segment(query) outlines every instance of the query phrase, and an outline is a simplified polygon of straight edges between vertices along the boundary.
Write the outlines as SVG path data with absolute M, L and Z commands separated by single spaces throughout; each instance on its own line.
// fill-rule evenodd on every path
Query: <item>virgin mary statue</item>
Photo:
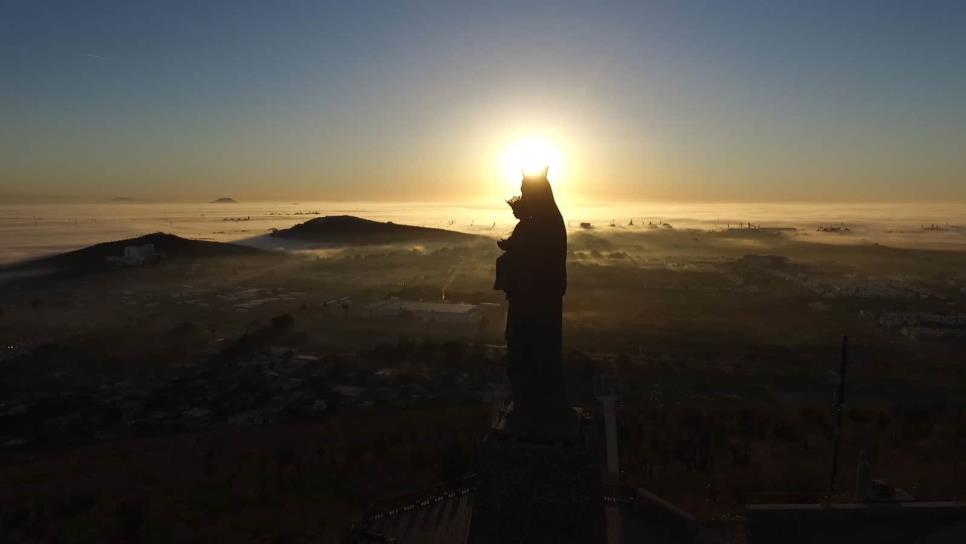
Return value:
M 507 420 L 506 431 L 512 435 L 546 439 L 567 439 L 577 431 L 577 420 L 565 396 L 562 366 L 562 304 L 567 282 L 566 271 L 567 237 L 563 219 L 555 201 L 545 168 L 540 175 L 524 175 L 521 186 L 521 195 L 508 202 L 519 221 L 510 237 L 497 243 L 504 252 L 497 260 L 495 289 L 505 291 L 509 306 L 506 330 L 508 373 L 512 390 L 513 408 Z

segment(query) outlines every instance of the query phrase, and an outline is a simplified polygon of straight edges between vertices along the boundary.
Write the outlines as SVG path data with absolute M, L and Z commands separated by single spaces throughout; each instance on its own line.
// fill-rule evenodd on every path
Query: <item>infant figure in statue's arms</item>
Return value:
M 497 243 L 498 247 L 505 252 L 497 258 L 496 265 L 496 278 L 493 289 L 504 291 L 509 298 L 511 290 L 513 261 L 519 259 L 513 259 L 524 249 L 521 247 L 519 232 L 524 224 L 524 214 L 522 213 L 521 196 L 515 196 L 507 201 L 515 217 L 520 220 L 509 237 L 505 239 L 500 239 Z

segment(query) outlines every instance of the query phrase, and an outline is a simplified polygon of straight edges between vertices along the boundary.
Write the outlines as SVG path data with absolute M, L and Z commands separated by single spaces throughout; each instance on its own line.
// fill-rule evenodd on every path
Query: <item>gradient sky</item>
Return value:
M 350 199 L 461 200 L 509 196 L 498 163 L 507 143 L 534 134 L 553 141 L 565 158 L 563 191 L 583 199 L 773 201 L 966 200 L 966 2 L 507 2 L 415 2 L 74 1 L 2 0 L 0 4 L 0 199 L 134 197 L 156 199 Z

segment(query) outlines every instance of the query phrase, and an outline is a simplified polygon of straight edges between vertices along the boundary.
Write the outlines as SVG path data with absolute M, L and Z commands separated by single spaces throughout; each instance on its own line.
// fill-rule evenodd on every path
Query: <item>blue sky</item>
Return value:
M 224 194 L 251 199 L 378 199 L 445 200 L 488 198 L 505 191 L 498 162 L 503 149 L 517 139 L 535 135 L 553 142 L 565 156 L 567 190 L 581 198 L 651 200 L 966 200 L 966 2 L 630 2 L 626 3 L 490 2 L 56 2 L 7 0 L 0 4 L 0 191 L 9 198 L 60 196 L 99 198 L 120 195 L 159 199 L 203 199 Z

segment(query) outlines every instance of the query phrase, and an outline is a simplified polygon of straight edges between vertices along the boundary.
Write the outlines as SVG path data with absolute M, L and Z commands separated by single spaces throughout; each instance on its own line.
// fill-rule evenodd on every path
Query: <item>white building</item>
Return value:
M 110 256 L 106 258 L 110 262 L 118 262 L 130 266 L 138 266 L 143 264 L 158 261 L 159 255 L 155 248 L 154 244 L 146 244 L 142 246 L 126 246 L 124 249 L 124 257 Z

